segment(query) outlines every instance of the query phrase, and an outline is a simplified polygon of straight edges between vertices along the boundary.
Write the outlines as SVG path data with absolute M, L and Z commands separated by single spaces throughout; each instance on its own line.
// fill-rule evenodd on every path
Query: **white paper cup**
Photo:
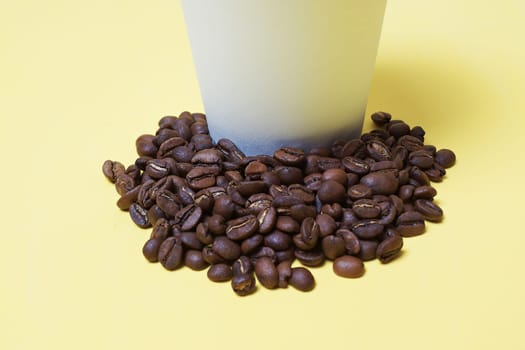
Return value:
M 334 140 L 356 137 L 361 132 L 382 24 L 386 0 L 181 0 L 203 101 L 211 135 L 216 141 L 222 138 L 230 138 L 248 155 L 270 153 L 284 145 L 308 149 L 315 146 L 329 146 Z

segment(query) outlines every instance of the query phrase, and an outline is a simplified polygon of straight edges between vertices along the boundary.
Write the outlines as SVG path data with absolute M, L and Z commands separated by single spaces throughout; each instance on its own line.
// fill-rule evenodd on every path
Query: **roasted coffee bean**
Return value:
M 414 207 L 418 212 L 422 214 L 425 219 L 430 221 L 437 222 L 441 221 L 443 216 L 443 212 L 441 208 L 436 204 L 430 200 L 426 199 L 417 199 L 414 203 Z
M 138 204 L 136 203 L 132 203 L 129 209 L 129 213 L 132 220 L 136 225 L 142 228 L 147 228 L 151 226 L 151 224 L 149 220 L 147 210 L 142 207 Z
M 367 198 L 371 198 L 372 196 L 372 189 L 369 187 L 363 184 L 357 184 L 350 187 L 347 192 L 348 197 L 353 200 L 357 200 Z
M 203 246 L 202 242 L 197 237 L 195 232 L 182 232 L 180 236 L 180 240 L 183 246 L 184 247 L 188 249 L 198 250 L 202 250 Z
M 344 186 L 337 182 L 332 180 L 323 181 L 317 194 L 319 199 L 323 204 L 328 203 L 343 203 L 345 199 L 346 195 L 346 190 Z
M 347 229 L 343 228 L 338 230 L 337 230 L 335 234 L 336 236 L 342 238 L 344 242 L 344 247 L 346 251 L 346 253 L 350 255 L 354 255 L 359 253 L 361 248 L 360 246 L 360 242 L 357 236 L 351 231 Z
M 235 241 L 246 239 L 256 233 L 258 229 L 258 222 L 257 218 L 253 215 L 248 215 L 228 221 L 226 231 L 226 235 L 231 239 Z
M 214 186 L 216 182 L 216 178 L 217 170 L 211 167 L 197 167 L 192 169 L 187 173 L 186 178 L 189 186 L 194 190 L 201 190 L 201 189 Z
M 190 128 L 192 135 L 205 134 L 206 134 L 209 132 L 207 123 L 203 122 L 194 122 L 191 126 Z
M 232 266 L 233 275 L 248 274 L 253 272 L 253 265 L 251 259 L 245 256 L 241 256 L 236 260 L 235 260 Z
M 289 279 L 289 284 L 296 289 L 304 292 L 311 291 L 315 286 L 315 280 L 313 276 L 310 271 L 305 268 L 301 267 L 296 267 L 291 269 L 292 273 Z
M 306 186 L 298 184 L 295 184 L 288 186 L 288 192 L 290 195 L 298 198 L 303 202 L 307 204 L 311 204 L 314 203 L 315 199 L 315 194 L 309 189 Z
M 312 191 L 318 191 L 322 182 L 322 174 L 320 173 L 312 173 L 305 177 L 304 182 L 307 188 Z
M 321 214 L 326 214 L 332 217 L 333 219 L 338 220 L 340 219 L 343 213 L 343 209 L 341 205 L 338 203 L 329 203 L 331 204 L 326 204 L 322 205 L 321 210 Z
M 234 260 L 240 257 L 241 249 L 239 245 L 228 238 L 224 236 L 216 237 L 212 245 L 212 248 L 214 252 L 226 260 Z
M 416 211 L 407 211 L 400 215 L 397 219 L 396 224 L 396 228 L 400 235 L 404 237 L 410 237 L 418 235 L 424 233 L 425 229 L 425 224 L 423 215 Z
M 136 143 L 136 150 L 138 155 L 140 156 L 144 156 L 155 157 L 157 153 L 158 149 L 156 145 L 153 143 L 154 135 L 142 135 L 137 138 Z
M 422 186 L 426 185 L 430 185 L 430 181 L 428 177 L 425 172 L 422 171 L 419 167 L 415 166 L 414 166 L 410 169 L 409 174 L 410 178 L 415 181 L 415 185 Z
M 253 181 L 243 181 L 238 183 L 236 187 L 238 192 L 244 197 L 248 197 L 254 194 L 268 191 L 267 190 L 267 185 L 264 181 L 260 181 L 257 180 Z
M 297 166 L 303 163 L 306 159 L 305 153 L 302 149 L 290 147 L 284 147 L 274 152 L 273 157 L 285 165 Z
M 118 201 L 117 200 L 117 205 L 120 209 L 125 211 L 129 209 L 131 205 L 132 204 L 137 201 L 138 197 L 138 194 L 140 190 L 140 186 L 137 186 L 132 189 L 128 191 L 120 197 Z
M 222 152 L 226 160 L 234 163 L 241 162 L 245 156 L 245 155 L 231 140 L 222 138 L 224 139 L 220 139 L 217 143 L 217 149 L 221 152 Z
M 191 205 L 186 206 L 177 212 L 174 218 L 176 225 L 180 226 L 182 231 L 189 231 L 196 227 L 199 222 L 202 215 L 202 211 L 201 208 L 193 204 L 189 204 Z
M 265 246 L 269 247 L 275 250 L 284 250 L 288 249 L 291 245 L 292 241 L 291 237 L 287 234 L 283 232 L 278 230 L 274 230 L 274 231 L 264 236 L 264 242 Z
M 202 244 L 207 245 L 212 244 L 214 239 L 214 238 L 209 230 L 208 224 L 205 222 L 201 222 L 197 225 L 195 234 L 197 238 Z
M 156 205 L 153 205 L 152 207 L 148 209 L 148 214 L 147 212 L 148 218 L 149 220 L 152 225 L 155 225 L 156 224 L 158 220 L 165 218 L 166 218 L 166 214 Z
M 374 240 L 359 240 L 360 248 L 359 252 L 357 255 L 361 260 L 366 261 L 372 260 L 376 258 L 376 253 L 378 245 L 378 242 Z
M 359 199 L 353 203 L 352 209 L 359 218 L 366 219 L 371 219 L 379 217 L 381 213 L 381 207 L 374 200 L 368 199 Z
M 285 185 L 298 184 L 302 184 L 303 180 L 303 175 L 301 169 L 296 167 L 290 166 L 277 166 L 274 170 L 278 176 L 281 183 Z
M 370 168 L 369 164 L 360 159 L 353 157 L 349 156 L 344 158 L 343 157 L 342 164 L 346 171 L 354 173 L 359 175 L 363 175 L 367 174 L 370 170 Z
M 206 149 L 199 151 L 193 155 L 191 159 L 191 163 L 196 167 L 212 167 L 218 169 L 220 168 L 220 164 L 222 160 L 222 154 L 218 150 L 209 148 L 211 149 Z
M 293 241 L 296 247 L 300 249 L 305 251 L 313 249 L 317 244 L 320 234 L 319 227 L 317 223 L 313 218 L 309 217 L 302 221 L 299 233 L 293 236 Z
M 226 260 L 219 255 L 213 251 L 212 245 L 208 245 L 202 249 L 202 255 L 204 260 L 208 263 L 212 265 L 215 264 L 224 263 Z
M 156 202 L 157 206 L 165 212 L 168 216 L 174 217 L 180 209 L 180 204 L 178 203 L 178 199 L 176 195 L 167 190 L 162 190 L 157 193 Z
M 389 127 L 387 127 L 387 131 L 390 132 L 388 133 L 398 139 L 403 136 L 409 134 L 410 130 L 410 127 L 405 123 L 401 121 L 395 123 L 389 122 L 391 123 Z
M 300 226 L 298 222 L 293 219 L 289 216 L 278 216 L 277 219 L 275 227 L 279 230 L 284 232 L 291 233 L 295 233 L 299 232 L 300 228 Z
M 456 160 L 456 156 L 453 151 L 452 151 L 448 149 L 441 149 L 436 152 L 435 157 L 435 161 L 440 165 L 445 168 L 448 168 L 454 165 Z
M 392 223 L 395 219 L 398 214 L 402 212 L 403 206 L 398 212 L 398 210 L 395 205 L 391 202 L 386 201 L 384 202 L 379 203 L 379 205 L 381 209 L 381 216 L 378 220 L 378 223 L 382 225 L 388 225 Z M 402 206 L 402 202 L 400 198 L 399 201 L 401 201 Z
M 105 176 L 111 183 L 115 183 L 116 180 L 118 176 L 125 173 L 125 168 L 123 164 L 117 161 L 106 160 L 103 164 L 102 169 Z
M 278 271 L 273 261 L 268 257 L 261 257 L 255 262 L 255 266 L 254 268 L 256 277 L 263 286 L 269 289 L 273 289 L 277 287 L 279 280 L 279 276 Z
M 437 194 L 437 192 L 434 187 L 428 186 L 420 186 L 416 188 L 415 188 L 413 193 L 413 197 L 416 199 L 430 199 L 434 198 Z
M 331 152 L 330 148 L 326 147 L 314 147 L 310 149 L 308 153 L 310 155 L 315 155 L 323 157 L 327 157 L 331 156 Z
M 337 227 L 337 224 L 333 217 L 327 214 L 321 213 L 315 218 L 316 222 L 319 229 L 319 234 L 321 238 L 332 234 L 336 231 Z
M 366 175 L 362 177 L 360 182 L 365 185 L 371 188 L 373 194 L 392 194 L 396 192 L 398 188 L 399 183 L 397 177 L 391 172 L 375 172 Z
M 371 120 L 372 118 L 373 122 L 379 126 L 383 126 L 388 123 L 391 119 L 391 114 L 386 112 L 376 112 L 371 115 Z
M 438 164 L 434 163 L 433 167 L 424 171 L 425 173 L 428 177 L 430 181 L 435 182 L 441 182 L 446 172 L 444 168 Z
M 198 206 L 205 212 L 209 212 L 213 207 L 215 200 L 213 195 L 211 191 L 207 188 L 206 188 L 195 193 L 194 198 L 194 203 Z
M 428 153 L 424 150 L 419 150 L 417 151 L 411 152 L 408 159 L 410 164 L 418 167 L 421 169 L 428 169 L 433 166 L 434 160 L 434 159 L 431 154 Z
M 184 139 L 178 136 L 176 136 L 165 140 L 161 143 L 156 155 L 158 159 L 159 158 L 173 157 L 178 161 L 183 161 L 187 162 L 191 157 L 189 159 L 183 155 L 185 153 L 180 153 L 180 149 L 186 149 L 192 153 L 190 149 L 186 147 L 187 143 Z M 179 157 L 182 155 L 180 159 Z
M 377 247 L 376 252 L 376 257 L 383 263 L 387 263 L 398 257 L 403 246 L 403 239 L 396 230 L 392 228 L 388 228 L 385 233 L 386 239 L 385 237 Z
M 184 260 L 184 264 L 191 269 L 197 271 L 203 270 L 209 266 L 209 265 L 204 259 L 201 251 L 197 250 L 188 250 L 185 254 Z
M 420 126 L 414 126 L 410 131 L 410 135 L 416 137 L 422 141 L 422 142 L 424 141 L 424 137 L 426 133 L 424 129 Z
M 329 169 L 323 172 L 322 175 L 322 180 L 325 181 L 332 180 L 338 182 L 344 186 L 346 186 L 347 182 L 347 174 L 342 169 L 338 168 L 332 168 L 334 169 Z
M 340 139 L 333 142 L 331 148 L 331 152 L 333 156 L 338 158 L 342 158 L 342 151 L 347 142 L 346 140 Z
M 364 265 L 362 260 L 356 257 L 348 255 L 338 257 L 333 264 L 333 270 L 335 274 L 341 277 L 350 278 L 357 278 L 362 276 L 365 272 Z
M 317 160 L 317 164 L 321 172 L 327 171 L 327 170 L 341 167 L 341 160 L 337 158 L 331 157 L 319 157 Z
M 248 274 L 234 275 L 231 281 L 231 285 L 233 290 L 237 295 L 241 296 L 245 296 L 255 292 L 256 288 L 256 283 L 255 278 L 252 273 Z
M 134 179 L 130 176 L 124 173 L 118 176 L 115 181 L 115 187 L 118 194 L 122 196 L 136 187 L 136 185 Z
M 207 272 L 207 276 L 211 281 L 216 282 L 226 282 L 231 280 L 233 276 L 232 270 L 230 266 L 226 264 L 222 263 L 218 263 L 220 264 L 215 264 L 210 266 Z
M 259 258 L 263 257 L 267 257 L 271 258 L 272 261 L 277 262 L 277 258 L 275 252 L 272 248 L 265 246 L 261 246 L 254 252 L 250 255 L 250 258 L 253 263 Z
M 170 129 L 166 128 L 162 128 L 157 131 L 156 135 L 153 140 L 153 144 L 159 148 L 163 143 L 171 138 L 180 136 L 178 132 L 175 130 Z M 157 153 L 157 157 L 159 155 L 158 151 Z
M 312 250 L 306 251 L 298 249 L 296 249 L 294 253 L 295 256 L 303 265 L 311 267 L 315 267 L 320 266 L 324 263 L 325 259 L 325 257 L 322 251 L 323 250 Z
M 412 197 L 414 193 L 416 187 L 412 185 L 404 185 L 400 187 L 398 192 L 401 199 L 406 202 L 410 200 Z
M 383 232 L 384 226 L 380 224 L 378 220 L 372 219 L 366 219 L 360 221 L 352 226 L 352 230 L 359 238 L 364 239 L 370 239 L 378 236 Z
M 341 223 L 341 227 L 347 228 L 351 227 L 359 222 L 360 220 L 359 218 L 352 209 L 346 208 L 343 211 Z
M 231 218 L 235 212 L 236 207 L 230 196 L 226 195 L 218 197 L 214 200 L 214 204 L 213 208 L 212 213 L 221 216 L 227 220 Z
M 142 252 L 143 251 L 144 256 L 148 261 L 153 263 L 158 261 L 158 254 L 160 246 L 163 240 L 155 238 L 151 238 L 144 244 Z
M 292 205 L 289 209 L 289 213 L 290 217 L 291 217 L 298 222 L 302 222 L 305 218 L 310 217 L 315 217 L 317 214 L 317 210 L 315 206 L 311 205 L 299 204 L 295 204 L 297 205 Z
M 275 226 L 277 219 L 277 212 L 275 208 L 273 207 L 267 207 L 263 209 L 257 214 L 257 219 L 260 233 L 265 234 L 271 232 Z
M 244 255 L 249 255 L 253 253 L 259 249 L 265 238 L 265 237 L 260 234 L 256 234 L 252 236 L 243 240 L 240 247 L 241 247 L 241 253 Z
M 222 216 L 218 215 L 212 215 L 206 219 L 206 222 L 208 226 L 209 231 L 214 235 L 216 236 L 224 234 L 226 230 L 226 227 L 225 220 Z
M 154 238 L 160 240 L 161 242 L 164 240 L 171 234 L 170 229 L 170 225 L 168 221 L 164 218 L 159 218 L 154 225 L 151 233 L 150 238 Z
M 286 288 L 288 287 L 289 279 L 290 279 L 292 274 L 292 270 L 291 266 L 292 262 L 290 260 L 286 260 L 281 262 L 277 265 L 278 277 L 278 287 L 281 288 Z
M 391 160 L 392 156 L 388 146 L 386 146 L 383 142 L 376 140 L 372 140 L 366 144 L 366 148 L 368 153 L 370 157 L 377 161 L 380 161 Z
M 342 237 L 333 235 L 329 235 L 322 239 L 322 250 L 327 259 L 333 260 L 340 256 L 344 255 L 346 251 L 345 247 L 345 243 Z
M 175 237 L 170 237 L 164 240 L 160 246 L 158 254 L 158 260 L 162 265 L 162 266 L 168 270 L 174 270 L 182 266 L 183 262 L 183 257 L 184 253 L 182 245 L 177 240 Z
M 255 180 L 260 179 L 261 175 L 266 172 L 268 171 L 268 166 L 263 163 L 259 161 L 252 161 L 245 167 L 244 172 L 245 176 L 250 178 L 251 180 Z
M 211 137 L 209 135 L 205 134 L 196 134 L 198 135 L 193 135 L 191 139 L 191 144 L 193 144 L 195 149 L 197 152 L 204 149 L 212 148 L 213 146 L 213 141 Z
M 277 264 L 283 261 L 291 261 L 295 260 L 294 252 L 294 248 L 290 248 L 286 250 L 276 251 L 275 250 L 275 254 L 276 262 Z

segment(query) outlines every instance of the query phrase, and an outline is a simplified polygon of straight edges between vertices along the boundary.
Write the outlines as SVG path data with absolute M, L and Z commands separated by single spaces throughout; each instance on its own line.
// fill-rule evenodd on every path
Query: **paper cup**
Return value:
M 211 136 L 217 141 L 221 138 L 231 138 L 247 155 L 272 154 L 274 150 L 285 145 L 307 149 L 316 146 L 329 146 L 335 139 L 347 139 L 358 136 L 361 132 L 386 3 L 386 0 L 181 0 L 197 75 Z

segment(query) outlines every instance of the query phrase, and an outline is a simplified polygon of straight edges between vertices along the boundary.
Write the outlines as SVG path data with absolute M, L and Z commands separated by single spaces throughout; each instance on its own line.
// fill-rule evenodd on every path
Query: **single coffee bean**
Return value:
M 241 217 L 228 221 L 226 231 L 226 235 L 232 240 L 236 241 L 245 239 L 251 236 L 257 232 L 258 228 L 258 223 L 257 218 L 253 215 L 248 215 Z
M 147 228 L 151 226 L 151 224 L 149 220 L 147 210 L 142 207 L 138 204 L 137 203 L 133 203 L 130 207 L 129 209 L 129 213 L 132 220 L 136 225 L 142 228 Z
M 291 261 L 295 260 L 294 249 L 293 247 L 290 248 L 285 250 L 275 251 L 276 264 L 277 264 L 283 261 Z
M 320 235 L 318 223 L 312 218 L 310 216 L 302 221 L 299 233 L 293 236 L 293 242 L 297 248 L 305 251 L 313 249 L 317 244 Z
M 396 225 L 397 230 L 401 236 L 406 237 L 410 237 L 418 235 L 424 233 L 425 229 L 425 224 L 423 215 L 416 211 L 408 211 L 403 213 L 397 218 Z
M 180 240 L 184 248 L 195 250 L 199 250 L 200 251 L 203 247 L 203 245 L 197 237 L 195 232 L 182 232 L 180 235 Z
M 372 219 L 364 219 L 353 225 L 352 226 L 352 230 L 359 238 L 364 239 L 370 239 L 378 236 L 383 232 L 384 226 L 380 224 L 378 220 Z
M 243 181 L 238 183 L 236 187 L 236 188 L 241 195 L 245 197 L 248 197 L 254 194 L 256 194 L 267 191 L 267 184 L 263 181 L 256 180 L 254 181 Z
M 180 209 L 180 205 L 178 199 L 176 195 L 167 190 L 162 190 L 158 192 L 156 198 L 156 202 L 157 206 L 165 212 L 169 216 L 173 217 L 177 214 Z
M 203 122 L 195 122 L 191 125 L 190 129 L 192 133 L 192 135 L 205 134 L 206 134 L 209 132 L 207 123 Z
M 374 240 L 359 240 L 360 248 L 359 252 L 357 255 L 361 260 L 366 261 L 372 260 L 376 258 L 376 253 L 378 245 L 378 242 Z
M 352 207 L 353 210 L 357 216 L 363 219 L 371 219 L 379 217 L 381 213 L 381 207 L 374 200 L 368 199 L 360 199 L 355 201 Z
M 160 240 L 161 242 L 165 240 L 171 233 L 171 230 L 169 222 L 164 218 L 159 218 L 154 225 L 152 231 L 150 235 L 150 238 L 154 238 Z
M 285 185 L 297 184 L 301 184 L 303 181 L 303 175 L 301 169 L 297 167 L 289 166 L 277 166 L 274 170 L 278 176 L 281 183 Z
M 346 195 L 346 190 L 344 186 L 337 182 L 332 180 L 323 181 L 317 194 L 319 199 L 323 204 L 328 203 L 343 203 L 345 199 Z
M 391 119 L 391 114 L 386 112 L 376 112 L 371 115 L 371 118 L 375 124 L 379 126 L 383 126 L 388 123 Z
M 241 296 L 245 296 L 253 293 L 256 289 L 256 283 L 255 278 L 252 273 L 248 274 L 234 275 L 231 281 L 231 285 L 233 290 L 237 295 Z
M 213 214 L 221 216 L 227 220 L 231 218 L 234 215 L 236 207 L 235 203 L 233 201 L 230 196 L 226 195 L 218 197 L 214 200 L 214 204 L 212 212 Z
M 298 184 L 293 184 L 289 186 L 288 187 L 288 192 L 290 195 L 298 198 L 303 202 L 307 204 L 311 204 L 314 203 L 315 199 L 315 195 L 312 190 L 308 189 L 306 186 Z
M 197 250 L 188 250 L 185 255 L 184 260 L 184 264 L 191 269 L 197 271 L 203 270 L 209 266 L 209 265 L 204 259 L 201 251 Z
M 155 238 L 151 238 L 144 244 L 142 252 L 143 251 L 144 256 L 148 261 L 153 263 L 158 261 L 158 254 L 160 246 L 163 240 Z
M 397 215 L 402 212 L 403 205 L 401 199 L 398 200 L 401 201 L 401 209 L 398 211 L 393 203 L 389 201 L 381 202 L 379 205 L 381 209 L 381 216 L 378 220 L 378 223 L 385 226 L 390 224 L 395 220 Z M 398 198 L 400 197 L 395 196 Z
M 207 276 L 211 281 L 216 282 L 226 282 L 231 280 L 233 276 L 232 270 L 230 266 L 226 264 L 222 263 L 218 263 L 220 264 L 215 264 L 210 266 L 207 272 Z
M 178 137 L 180 137 L 179 133 L 175 130 L 167 128 L 162 128 L 157 131 L 155 136 L 153 140 L 153 144 L 159 148 L 165 142 L 171 138 Z M 160 158 L 159 153 L 158 151 L 157 153 L 157 157 Z
M 124 173 L 118 176 L 115 181 L 115 187 L 118 194 L 122 196 L 136 187 L 136 183 L 132 177 Z
M 345 254 L 346 250 L 344 241 L 341 237 L 333 235 L 329 235 L 322 239 L 322 250 L 324 254 L 327 259 L 333 260 Z
M 400 198 L 405 202 L 409 201 L 412 197 L 414 193 L 416 187 L 412 185 L 404 185 L 400 187 L 398 193 Z
M 285 165 L 297 166 L 303 163 L 306 159 L 305 153 L 302 149 L 290 147 L 284 147 L 274 152 L 273 157 Z
M 310 217 L 315 217 L 317 214 L 317 209 L 315 206 L 311 205 L 299 204 L 295 204 L 297 205 L 292 205 L 289 209 L 289 214 L 294 220 L 298 222 L 302 222 L 305 218 Z
M 252 260 L 245 256 L 240 256 L 232 265 L 232 270 L 234 275 L 247 274 L 252 273 L 253 271 L 253 265 L 251 261 Z
M 317 216 L 315 220 L 319 229 L 319 234 L 321 238 L 325 237 L 332 234 L 336 231 L 337 227 L 337 224 L 333 217 L 327 214 L 322 213 L 318 215 Z
M 266 193 L 259 193 L 252 195 L 247 199 L 245 203 L 245 207 L 248 211 L 248 212 L 252 214 L 257 215 L 262 211 L 272 206 L 273 198 L 272 196 Z
M 209 246 L 205 246 L 202 250 L 202 255 L 204 260 L 208 263 L 212 265 L 215 264 L 224 263 L 226 260 L 219 255 L 213 251 L 212 245 L 207 245 Z
M 275 230 L 264 237 L 264 242 L 265 246 L 269 247 L 275 250 L 284 250 L 288 249 L 291 245 L 292 241 L 291 237 L 283 232 L 278 230 Z
M 260 283 L 265 287 L 269 289 L 273 289 L 277 287 L 279 280 L 279 276 L 278 271 L 271 258 L 267 257 L 262 257 L 256 260 L 255 267 L 255 274 Z
M 349 156 L 344 158 L 343 157 L 342 164 L 343 166 L 346 171 L 354 173 L 359 175 L 363 175 L 367 174 L 370 170 L 370 168 L 369 164 L 358 158 Z
M 180 150 L 187 150 L 190 152 L 192 150 L 186 147 L 187 143 L 184 139 L 178 136 L 177 136 L 166 139 L 162 142 L 159 147 L 156 156 L 157 158 L 161 158 L 172 157 L 179 161 L 184 161 L 186 162 L 192 159 L 185 156 L 184 153 L 180 154 Z M 182 154 L 182 158 L 178 158 L 181 156 Z
M 199 222 L 202 215 L 202 209 L 194 204 L 190 204 L 178 211 L 174 218 L 174 224 L 180 226 L 182 231 L 189 231 L 196 227 Z
M 216 237 L 212 245 L 212 248 L 214 252 L 226 260 L 234 260 L 240 257 L 241 249 L 239 245 L 228 238 L 224 236 Z
M 369 187 L 363 184 L 357 184 L 350 187 L 347 192 L 348 197 L 353 200 L 357 200 L 367 198 L 371 198 L 372 196 L 372 189 Z
M 115 183 L 116 180 L 118 176 L 125 173 L 125 168 L 123 164 L 117 161 L 106 160 L 103 164 L 102 169 L 105 176 L 111 183 Z
M 254 180 L 260 179 L 261 175 L 264 173 L 268 171 L 268 169 L 267 165 L 259 161 L 252 161 L 246 166 L 244 170 L 244 174 L 251 179 Z
M 279 230 L 284 232 L 291 233 L 295 233 L 299 232 L 300 228 L 300 226 L 298 222 L 293 219 L 289 216 L 278 216 L 275 227 Z
M 257 218 L 259 229 L 260 234 L 266 234 L 272 231 L 277 221 L 277 212 L 275 208 L 270 206 L 263 209 L 257 214 Z
M 333 270 L 335 274 L 341 277 L 350 278 L 357 278 L 362 276 L 365 272 L 364 265 L 362 260 L 356 257 L 348 255 L 338 257 L 333 264 Z
M 215 149 L 209 148 L 211 149 L 206 149 L 196 152 L 191 159 L 191 163 L 196 167 L 211 167 L 219 169 L 222 161 L 222 153 Z
M 328 204 L 323 204 L 321 208 L 321 212 L 322 214 L 326 214 L 330 216 L 335 220 L 339 220 L 342 216 L 343 212 L 343 210 L 342 206 L 338 203 L 332 203 Z
M 338 182 L 344 186 L 346 186 L 347 182 L 347 175 L 343 169 L 337 168 L 333 168 L 327 170 L 322 173 L 322 180 L 325 181 L 332 180 Z
M 278 285 L 279 288 L 286 288 L 288 287 L 289 279 L 290 279 L 292 274 L 292 270 L 291 266 L 292 262 L 290 260 L 286 260 L 281 262 L 277 265 L 277 269 L 279 278 Z
M 261 246 L 265 238 L 265 237 L 260 234 L 256 234 L 252 236 L 243 240 L 240 247 L 241 247 L 241 253 L 244 255 L 249 255 L 255 253 Z
M 138 155 L 140 156 L 144 156 L 155 157 L 157 153 L 157 146 L 153 143 L 154 135 L 142 135 L 137 138 L 136 143 L 136 150 Z
M 152 207 L 148 209 L 148 211 L 147 215 L 149 220 L 152 225 L 154 225 L 156 224 L 158 220 L 167 218 L 166 214 L 156 205 L 153 205 Z
M 304 182 L 307 188 L 312 191 L 318 191 L 321 185 L 322 181 L 322 174 L 320 173 L 311 173 L 304 178 Z
M 310 271 L 305 268 L 301 267 L 296 267 L 291 269 L 291 275 L 288 281 L 290 285 L 298 290 L 305 292 L 313 290 L 315 286 L 315 280 L 313 276 Z
M 214 186 L 216 182 L 216 178 L 217 170 L 211 167 L 197 167 L 192 169 L 187 173 L 186 178 L 189 186 L 194 190 L 201 190 L 201 189 Z
M 204 245 L 208 245 L 213 243 L 214 238 L 209 230 L 208 224 L 205 222 L 201 222 L 197 225 L 195 234 L 198 240 Z
M 456 160 L 456 156 L 453 151 L 452 151 L 448 149 L 441 149 L 436 152 L 435 157 L 435 161 L 440 165 L 445 168 L 448 168 L 454 165 Z
M 437 194 L 437 193 L 436 189 L 430 186 L 420 186 L 414 189 L 413 197 L 416 199 L 430 199 L 434 198 Z
M 163 267 L 169 270 L 174 270 L 182 266 L 183 262 L 183 256 L 184 254 L 182 245 L 177 240 L 175 237 L 169 237 L 162 243 L 159 249 L 158 258 Z
M 344 247 L 348 255 L 355 255 L 359 253 L 361 248 L 360 246 L 360 242 L 357 236 L 351 231 L 345 228 L 340 228 L 342 229 L 337 230 L 335 234 L 338 237 L 342 238 L 344 242 Z
M 303 265 L 311 267 L 315 267 L 320 266 L 324 263 L 325 259 L 325 257 L 322 251 L 323 250 L 312 250 L 306 251 L 298 249 L 296 249 L 294 253 L 295 256 Z
M 231 140 L 222 138 L 224 139 L 220 139 L 217 143 L 217 149 L 221 152 L 223 153 L 225 160 L 236 163 L 242 161 L 245 157 L 245 155 Z
M 430 200 L 424 199 L 417 199 L 414 203 L 415 210 L 422 214 L 425 219 L 430 221 L 437 222 L 441 221 L 443 217 L 443 212 L 441 208 L 436 204 Z
M 339 168 L 341 167 L 341 161 L 339 158 L 329 157 L 319 157 L 317 160 L 317 164 L 320 172 L 322 172 L 326 171 L 330 169 Z
M 351 227 L 359 222 L 360 220 L 353 210 L 348 208 L 344 208 L 340 227 L 348 228 Z
M 386 128 L 390 135 L 394 136 L 397 140 L 401 137 L 410 133 L 410 127 L 405 123 L 401 121 L 395 123 L 389 122 L 393 124 Z
M 392 156 L 388 146 L 387 146 L 382 142 L 378 140 L 372 140 L 366 144 L 366 148 L 368 153 L 370 157 L 377 161 L 382 161 L 391 160 Z
M 193 144 L 195 149 L 197 152 L 204 149 L 212 148 L 213 146 L 213 142 L 212 138 L 208 135 L 204 134 L 196 134 L 198 135 L 193 135 L 191 139 L 191 144 Z
M 421 169 L 428 169 L 433 166 L 434 160 L 434 159 L 431 154 L 428 153 L 424 150 L 419 150 L 417 151 L 411 152 L 408 159 L 410 164 L 418 167 Z
M 403 239 L 395 229 L 389 227 L 385 233 L 386 238 L 382 240 L 377 247 L 376 252 L 376 256 L 380 261 L 382 263 L 387 263 L 398 257 L 403 246 Z
M 409 173 L 410 179 L 414 180 L 415 184 L 413 185 L 419 186 L 430 185 L 430 181 L 428 177 L 424 171 L 422 171 L 418 166 L 414 166 L 410 169 Z
M 125 211 L 129 209 L 132 204 L 137 201 L 138 197 L 138 194 L 140 190 L 140 186 L 136 186 L 121 196 L 117 202 L 117 205 L 120 209 Z
M 206 219 L 206 222 L 208 226 L 209 231 L 214 235 L 216 236 L 224 234 L 226 230 L 226 227 L 225 220 L 222 216 L 218 215 L 212 215 Z
M 376 172 L 365 175 L 361 179 L 361 183 L 371 188 L 373 194 L 393 194 L 397 191 L 399 183 L 397 177 L 391 172 Z

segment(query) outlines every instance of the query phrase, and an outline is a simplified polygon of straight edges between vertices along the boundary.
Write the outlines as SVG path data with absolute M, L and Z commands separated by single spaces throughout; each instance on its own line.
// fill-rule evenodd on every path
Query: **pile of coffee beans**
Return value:
M 348 278 L 361 277 L 365 271 L 363 262 L 377 258 L 385 264 L 399 256 L 405 238 L 425 233 L 425 221 L 440 222 L 444 211 L 433 201 L 437 190 L 430 183 L 442 181 L 448 167 L 455 163 L 455 154 L 450 150 L 424 144 L 425 130 L 419 126 L 411 127 L 401 120 L 393 120 L 387 112 L 376 112 L 371 117 L 378 128 L 355 139 L 335 141 L 331 147 L 318 147 L 307 151 L 291 147 L 280 148 L 271 155 L 246 156 L 231 140 L 221 139 L 216 142 L 210 137 L 205 114 L 184 112 L 177 117 L 169 116 L 161 118 L 156 135 L 141 135 L 136 141 L 137 158 L 134 164 L 127 167 L 116 161 L 107 160 L 103 165 L 103 173 L 114 184 L 120 196 L 116 204 L 121 210 L 128 211 L 133 222 L 141 228 L 153 228 L 150 237 L 143 246 L 143 256 L 152 263 L 158 262 L 169 271 L 186 266 L 194 270 L 207 270 L 208 279 L 215 282 L 230 282 L 235 293 L 243 297 L 256 291 L 256 279 L 265 288 L 285 288 L 290 285 L 303 292 L 315 288 L 315 279 L 306 267 L 291 267 L 295 259 L 308 268 L 320 266 L 327 260 L 333 261 L 333 270 L 336 275 Z

